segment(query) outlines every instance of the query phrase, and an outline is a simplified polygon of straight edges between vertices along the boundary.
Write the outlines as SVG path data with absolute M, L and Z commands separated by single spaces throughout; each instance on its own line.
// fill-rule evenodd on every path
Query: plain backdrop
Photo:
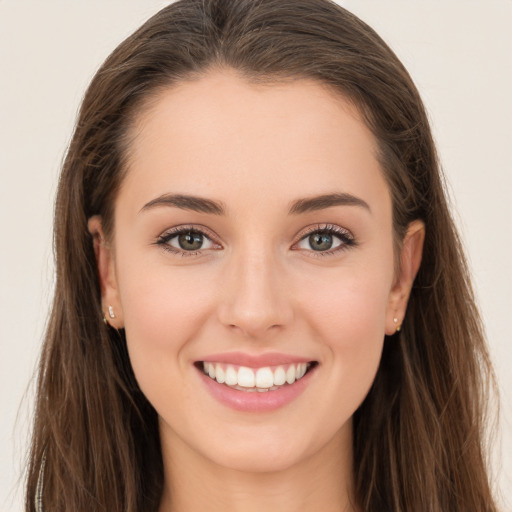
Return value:
M 0 0 L 0 512 L 22 511 L 22 479 L 33 400 L 33 377 L 52 291 L 53 269 L 51 241 L 52 209 L 58 173 L 82 95 L 95 70 L 114 47 L 167 2 L 152 0 L 44 0 Z M 456 214 L 468 252 L 501 390 L 501 420 L 493 464 L 504 510 L 512 510 L 512 221 L 512 0 L 346 0 L 341 3 L 374 27 L 402 59 L 418 86 L 429 112 Z

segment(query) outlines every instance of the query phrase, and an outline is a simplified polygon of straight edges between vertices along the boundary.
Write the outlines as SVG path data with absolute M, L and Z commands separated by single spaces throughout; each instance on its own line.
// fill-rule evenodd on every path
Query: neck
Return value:
M 226 512 L 254 512 L 268 509 L 283 512 L 315 512 L 319 510 L 326 512 L 356 512 L 352 499 L 352 436 L 351 425 L 346 425 L 337 435 L 318 452 L 282 470 L 267 472 L 243 472 L 221 466 L 201 456 L 178 438 L 168 433 L 162 437 L 165 482 L 163 495 L 159 512 L 194 512 L 214 510 L 222 510 Z

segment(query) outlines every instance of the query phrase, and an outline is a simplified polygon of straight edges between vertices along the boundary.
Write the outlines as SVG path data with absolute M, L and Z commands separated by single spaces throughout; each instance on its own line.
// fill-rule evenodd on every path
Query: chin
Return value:
M 239 472 L 250 473 L 273 473 L 287 470 L 298 464 L 304 458 L 304 454 L 296 451 L 292 453 L 287 446 L 282 445 L 270 450 L 260 446 L 241 446 L 236 450 L 225 450 L 221 453 L 213 453 L 210 455 L 212 462 L 227 469 Z
M 224 438 L 212 439 L 210 434 L 208 445 L 202 448 L 203 455 L 217 465 L 231 470 L 249 473 L 271 473 L 284 471 L 299 465 L 316 454 L 322 453 L 326 449 L 330 452 L 333 448 L 332 444 L 339 437 L 340 431 L 332 436 L 329 432 L 310 434 L 305 430 L 298 434 L 296 426 L 289 430 L 274 426 L 265 428 L 255 425 L 253 432 L 249 432 L 245 429 L 237 432 L 230 431 Z

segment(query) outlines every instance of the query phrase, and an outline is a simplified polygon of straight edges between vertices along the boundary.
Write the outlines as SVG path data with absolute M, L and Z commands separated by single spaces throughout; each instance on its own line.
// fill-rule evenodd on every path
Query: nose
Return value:
M 291 320 L 293 316 L 293 307 L 283 270 L 277 263 L 272 255 L 254 251 L 248 251 L 245 255 L 235 256 L 227 267 L 221 295 L 222 298 L 218 307 L 218 317 L 222 324 L 247 338 L 254 339 L 260 339 L 268 335 L 272 332 L 282 330 Z

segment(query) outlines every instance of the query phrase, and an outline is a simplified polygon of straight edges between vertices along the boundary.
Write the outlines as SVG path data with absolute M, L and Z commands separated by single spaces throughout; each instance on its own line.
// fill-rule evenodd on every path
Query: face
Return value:
M 97 248 L 103 287 L 103 310 L 113 305 L 116 317 L 111 324 L 125 329 L 130 358 L 139 386 L 158 413 L 164 450 L 183 450 L 219 465 L 242 470 L 271 471 L 290 467 L 312 456 L 331 453 L 333 444 L 350 443 L 351 417 L 368 392 L 378 368 L 385 333 L 392 335 L 403 316 L 410 284 L 419 262 L 406 260 L 400 275 L 394 273 L 391 196 L 376 157 L 376 142 L 352 105 L 314 81 L 301 80 L 271 85 L 254 85 L 230 71 L 211 72 L 199 80 L 186 82 L 160 93 L 135 123 L 128 172 L 115 204 L 115 232 L 111 245 Z M 101 230 L 100 219 L 91 219 L 90 230 Z

